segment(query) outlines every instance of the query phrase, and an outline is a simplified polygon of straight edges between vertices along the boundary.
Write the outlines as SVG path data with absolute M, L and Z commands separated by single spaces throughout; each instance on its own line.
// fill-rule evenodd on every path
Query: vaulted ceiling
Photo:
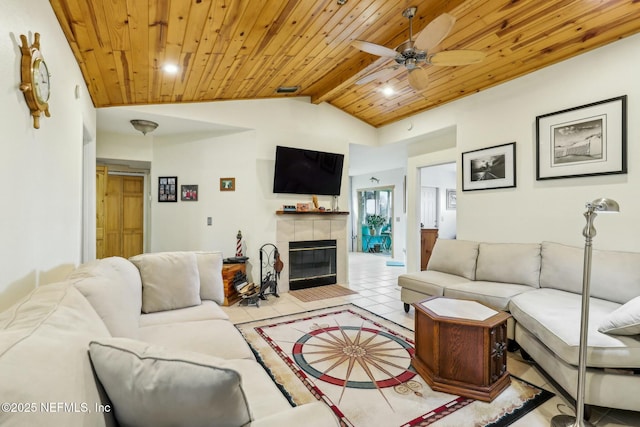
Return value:
M 504 82 L 640 31 L 640 0 L 410 0 L 115 0 L 49 0 L 79 64 L 96 107 L 166 103 L 250 99 L 290 96 L 309 96 L 314 103 L 326 102 L 372 125 L 377 127 Z M 409 38 L 409 22 L 401 13 L 410 5 L 418 8 L 413 24 L 414 35 L 445 11 L 458 19 L 452 31 L 433 51 L 471 49 L 486 52 L 486 59 L 478 64 L 462 66 L 427 66 L 429 85 L 419 93 L 410 87 L 403 67 L 367 84 L 354 84 L 363 76 L 394 64 L 393 60 L 363 52 L 351 45 L 354 40 L 364 40 L 394 49 Z M 299 86 L 299 91 L 289 95 L 276 94 L 279 86 Z M 162 70 L 167 62 L 178 66 L 177 74 L 168 74 Z M 388 84 L 396 93 L 386 96 L 381 89 Z

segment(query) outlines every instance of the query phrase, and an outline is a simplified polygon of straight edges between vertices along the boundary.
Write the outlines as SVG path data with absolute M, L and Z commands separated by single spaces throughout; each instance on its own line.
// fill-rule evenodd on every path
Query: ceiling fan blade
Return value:
M 442 51 L 429 56 L 426 61 L 432 65 L 443 66 L 453 66 L 466 65 L 478 63 L 484 60 L 486 56 L 485 52 L 473 50 L 452 50 L 450 51 Z
M 416 67 L 416 68 L 409 70 L 408 79 L 410 85 L 413 89 L 417 91 L 421 91 L 427 88 L 429 82 L 428 79 L 428 74 L 425 69 L 420 67 Z
M 397 65 L 393 66 L 389 67 L 379 70 L 367 75 L 355 82 L 356 85 L 362 85 L 378 79 L 382 79 L 396 70 L 401 66 Z
M 386 57 L 394 58 L 399 54 L 394 50 L 383 46 L 368 42 L 359 40 L 356 40 L 351 43 L 351 45 L 363 51 L 379 56 Z
M 456 22 L 456 18 L 449 14 L 445 13 L 440 15 L 428 24 L 418 35 L 415 40 L 415 45 L 418 49 L 427 51 L 438 45 L 449 34 Z

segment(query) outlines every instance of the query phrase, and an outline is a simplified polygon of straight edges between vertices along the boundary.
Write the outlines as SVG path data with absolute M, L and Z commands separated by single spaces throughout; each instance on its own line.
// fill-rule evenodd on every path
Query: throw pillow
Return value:
M 629 301 L 608 315 L 602 320 L 598 329 L 599 332 L 615 335 L 635 335 L 640 334 L 640 296 L 639 296 Z
M 200 284 L 200 297 L 204 300 L 211 300 L 221 305 L 224 303 L 224 284 L 222 278 L 222 272 L 223 258 L 221 252 L 196 252 L 197 264 L 199 272 Z
M 140 272 L 142 283 L 142 312 L 147 313 L 183 308 L 201 304 L 200 291 L 200 282 L 198 268 L 195 254 L 191 252 L 164 252 L 143 254 L 132 257 L 130 261 L 136 265 Z
M 113 405 L 115 416 L 119 424 L 124 426 L 159 427 L 184 425 L 195 426 L 241 426 L 251 421 L 250 411 L 241 384 L 241 376 L 237 371 L 221 366 L 225 360 L 204 354 L 176 351 L 125 338 L 106 338 L 92 341 L 89 345 L 90 358 L 97 376 Z

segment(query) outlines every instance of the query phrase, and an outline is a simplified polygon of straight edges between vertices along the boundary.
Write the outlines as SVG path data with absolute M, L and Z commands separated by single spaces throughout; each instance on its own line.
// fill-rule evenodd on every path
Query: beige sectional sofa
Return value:
M 223 299 L 221 253 L 172 252 L 137 256 L 129 260 L 115 257 L 83 264 L 63 282 L 42 286 L 0 315 L 0 420 L 1 426 L 176 426 L 243 426 L 266 427 L 298 424 L 300 420 L 317 427 L 338 425 L 331 409 L 322 402 L 293 407 L 257 361 L 248 345 L 219 305 Z
M 438 240 L 426 270 L 399 276 L 398 281 L 406 312 L 410 304 L 431 296 L 439 296 L 480 301 L 496 309 L 509 311 L 513 317 L 508 330 L 509 336 L 529 355 L 571 396 L 576 397 L 583 265 L 583 249 L 550 242 L 534 244 L 484 243 L 459 240 Z M 640 411 L 640 294 L 640 253 L 593 250 L 585 404 Z

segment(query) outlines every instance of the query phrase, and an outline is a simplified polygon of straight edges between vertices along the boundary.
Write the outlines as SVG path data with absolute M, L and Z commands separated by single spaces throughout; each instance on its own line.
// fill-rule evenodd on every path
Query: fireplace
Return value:
M 289 241 L 289 285 L 291 290 L 295 290 L 337 283 L 336 259 L 337 255 L 337 247 L 336 240 L 313 240 L 311 241 Z

